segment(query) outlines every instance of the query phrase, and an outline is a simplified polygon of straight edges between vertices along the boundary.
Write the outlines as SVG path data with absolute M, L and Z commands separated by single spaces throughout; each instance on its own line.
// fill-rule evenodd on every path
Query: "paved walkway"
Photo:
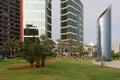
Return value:
M 103 66 L 105 66 L 115 68 L 120 68 L 120 60 L 118 61 L 107 62 L 103 62 Z M 97 62 L 93 60 L 92 63 L 94 64 L 101 65 L 101 62 Z

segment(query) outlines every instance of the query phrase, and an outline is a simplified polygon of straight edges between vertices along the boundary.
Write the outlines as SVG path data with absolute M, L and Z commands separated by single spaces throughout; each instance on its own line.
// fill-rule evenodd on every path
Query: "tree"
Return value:
M 35 60 L 35 56 L 34 51 L 32 45 L 28 45 L 30 46 L 25 46 L 28 48 L 24 48 L 23 51 L 22 57 L 26 60 L 31 64 L 31 69 L 33 67 Z
M 60 40 L 59 41 L 59 47 L 61 55 L 63 58 L 63 54 L 65 46 L 65 42 L 64 42 Z
M 114 51 L 112 51 L 112 59 L 115 60 L 119 60 L 120 58 L 120 52 L 114 53 Z
M 33 52 L 35 55 L 36 67 L 40 67 L 41 66 L 40 63 L 41 59 L 40 61 L 44 48 L 42 47 L 44 46 L 39 43 L 41 42 L 36 42 L 34 43 L 33 44 Z
M 89 54 L 90 58 L 93 54 L 91 54 L 92 52 L 92 47 L 89 47 L 87 50 L 87 54 L 88 52 L 87 57 Z
M 77 52 L 80 54 L 78 54 L 80 58 L 84 55 L 84 51 L 83 44 L 82 45 L 81 43 L 77 45 Z
M 70 54 L 68 55 L 73 54 L 74 56 L 74 50 L 76 49 L 73 49 L 77 46 L 76 45 L 77 42 L 72 39 L 70 39 L 67 41 L 68 43 Z
M 54 41 L 53 41 L 49 39 L 44 35 L 41 35 L 40 38 L 40 42 L 43 47 L 42 53 L 41 56 L 41 66 L 44 66 L 45 65 L 45 61 L 46 57 L 52 54 L 52 49 L 53 49 L 55 44 Z
M 36 65 L 34 66 L 38 67 L 46 65 L 45 64 L 45 60 L 47 56 L 51 56 L 53 52 L 52 51 L 53 47 L 54 49 L 54 45 L 55 43 L 51 40 L 46 37 L 47 36 L 41 35 L 39 39 L 40 40 L 36 39 L 35 42 L 31 41 L 30 39 L 26 39 L 26 41 L 24 42 L 19 42 L 17 46 L 18 47 L 16 51 L 18 51 L 17 56 L 17 57 L 21 57 L 28 61 L 31 65 L 32 68 L 33 66 L 33 65 L 36 61 Z
M 74 58 L 76 54 L 77 57 L 79 55 L 74 52 L 77 52 L 77 46 L 73 46 L 75 47 L 72 47 L 72 55 Z
M 19 41 L 11 40 L 7 40 L 4 45 L 4 47 L 3 47 L 5 51 L 9 51 L 10 53 L 10 57 L 13 58 L 13 55 L 18 51 L 16 51 L 18 47 L 17 46 L 17 42 Z
M 31 42 L 30 40 L 26 40 L 26 42 L 24 42 L 23 41 L 22 46 L 19 51 L 20 51 L 19 56 L 20 56 L 24 59 L 28 61 L 31 65 L 32 68 L 34 64 L 35 61 L 36 63 L 36 67 L 40 67 L 40 62 L 42 50 L 43 50 L 43 46 L 36 40 L 35 42 Z

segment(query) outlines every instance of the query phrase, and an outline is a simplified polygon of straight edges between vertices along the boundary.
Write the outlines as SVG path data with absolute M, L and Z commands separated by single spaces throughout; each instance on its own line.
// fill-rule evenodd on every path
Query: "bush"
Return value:
M 116 53 L 112 53 L 112 56 L 113 60 L 119 60 L 120 58 L 120 52 Z

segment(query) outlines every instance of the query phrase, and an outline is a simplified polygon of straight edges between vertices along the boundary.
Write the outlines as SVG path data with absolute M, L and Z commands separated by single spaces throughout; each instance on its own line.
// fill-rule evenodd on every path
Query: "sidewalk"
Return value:
M 115 68 L 120 68 L 120 60 L 116 61 L 108 62 L 103 62 L 103 66 L 105 66 Z M 97 65 L 101 65 L 101 62 L 97 62 L 94 60 L 93 59 L 92 63 Z

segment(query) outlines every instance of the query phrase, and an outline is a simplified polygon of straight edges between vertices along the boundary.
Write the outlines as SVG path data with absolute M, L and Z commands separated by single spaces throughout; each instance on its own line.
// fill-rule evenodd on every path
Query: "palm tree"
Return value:
M 40 61 L 41 55 L 43 48 L 43 47 L 39 42 L 35 41 L 34 43 L 29 40 L 26 40 L 26 42 L 23 42 L 22 46 L 19 51 L 20 51 L 19 57 L 20 56 L 26 60 L 31 64 L 31 67 L 33 67 L 35 61 L 36 63 L 36 67 L 40 67 Z
M 75 47 L 72 47 L 72 56 L 75 57 L 74 55 L 76 51 L 77 53 L 77 46 L 73 46 Z
M 73 46 L 76 46 L 76 41 L 72 40 L 74 39 L 69 39 L 68 41 L 69 51 L 70 49 L 70 54 L 68 55 L 72 54 L 73 50 Z M 73 53 L 73 55 L 74 55 L 74 54 Z
M 50 55 L 51 53 L 52 55 L 52 49 L 53 49 L 55 44 L 54 41 L 53 41 L 49 39 L 44 35 L 41 35 L 40 38 L 40 42 L 43 47 L 42 53 L 41 56 L 41 66 L 44 66 L 45 65 L 45 61 L 46 57 Z
M 25 48 L 23 50 L 23 54 L 21 56 L 31 64 L 31 68 L 32 68 L 35 61 L 35 57 L 34 50 L 32 45 L 28 45 L 30 46 L 25 46 Z
M 43 35 L 42 34 L 39 38 L 40 41 L 42 45 L 44 45 L 46 40 L 48 39 L 47 36 Z
M 81 43 L 77 45 L 77 50 L 79 54 L 80 59 L 83 55 L 84 51 L 83 44 L 82 45 Z
M 46 40 L 46 44 L 47 44 L 45 48 L 44 48 L 46 52 L 44 54 L 46 55 L 43 55 L 43 56 L 42 60 L 43 58 L 42 62 L 42 66 L 44 66 L 45 60 L 46 57 L 49 56 L 53 55 L 53 51 L 52 51 L 54 47 L 55 43 L 51 40 Z
M 17 46 L 17 41 L 13 40 L 7 40 L 5 44 L 4 45 L 4 50 L 11 52 L 10 53 L 10 57 L 13 58 L 13 56 L 16 52 Z
M 64 49 L 66 45 L 64 41 L 59 40 L 59 47 L 62 58 L 63 56 Z
M 43 47 L 39 42 L 35 42 L 34 44 L 33 42 L 33 52 L 35 55 L 36 67 L 40 67 L 41 65 L 40 64 L 41 58 L 43 51 L 44 48 Z
M 86 50 L 88 51 L 88 55 L 87 56 L 89 55 L 91 58 L 93 54 L 91 54 L 92 52 L 92 48 L 90 47 Z
M 45 64 L 45 60 L 47 56 L 51 55 L 52 51 L 53 47 L 54 49 L 54 45 L 55 43 L 51 40 L 46 37 L 47 36 L 41 35 L 39 39 L 41 40 L 39 42 L 36 38 L 35 42 L 30 42 L 32 41 L 28 39 L 28 40 L 25 41 L 27 42 L 23 42 L 19 45 L 21 45 L 19 49 L 18 48 L 19 53 L 19 57 L 20 56 L 26 60 L 31 64 L 31 66 L 32 68 L 35 61 L 36 63 L 36 65 L 34 66 L 38 67 L 46 65 Z
M 22 53 L 22 50 L 21 50 L 23 46 L 24 43 L 22 41 L 18 40 L 17 40 L 13 42 L 15 43 L 14 55 L 12 55 L 16 58 L 23 58 L 19 55 Z
M 39 39 L 40 39 L 40 42 L 43 47 L 41 55 L 41 66 L 44 66 L 46 54 L 48 54 L 46 52 L 46 48 L 47 44 L 45 43 L 47 39 L 48 38 L 44 35 L 41 35 Z
M 2 44 L 1 46 L 0 44 L 0 50 L 4 49 L 3 48 Z

